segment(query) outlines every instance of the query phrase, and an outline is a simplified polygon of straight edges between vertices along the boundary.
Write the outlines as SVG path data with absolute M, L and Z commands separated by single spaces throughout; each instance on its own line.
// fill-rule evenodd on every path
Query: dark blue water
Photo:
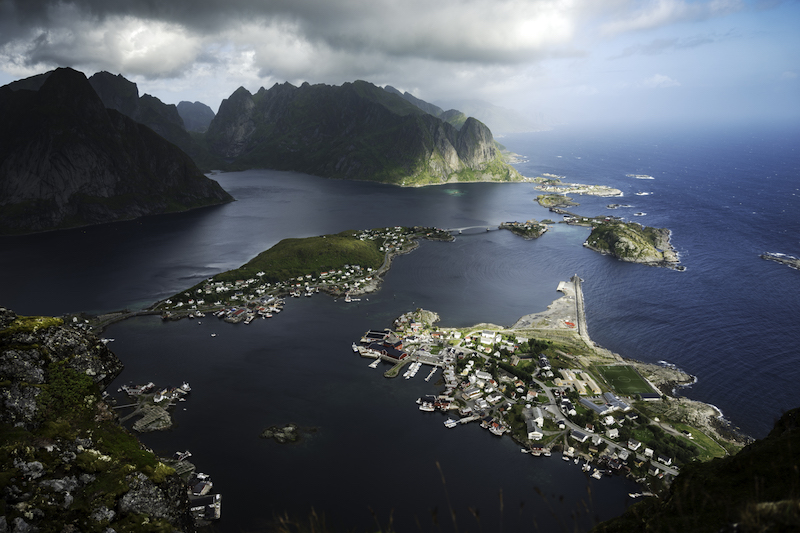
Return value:
M 391 514 L 399 530 L 453 530 L 448 508 L 455 508 L 459 530 L 509 531 L 587 528 L 594 520 L 616 515 L 627 505 L 630 486 L 614 478 L 588 483 L 575 466 L 523 456 L 508 439 L 498 439 L 476 427 L 443 428 L 443 416 L 421 414 L 412 400 L 434 388 L 421 380 L 386 380 L 350 352 L 348 345 L 366 329 L 388 327 L 397 315 L 420 306 L 440 313 L 444 326 L 465 326 L 485 321 L 507 326 L 524 314 L 544 309 L 557 296 L 556 284 L 578 272 L 584 281 L 590 335 L 600 344 L 627 357 L 650 361 L 667 360 L 699 377 L 685 395 L 717 405 L 731 421 L 753 436 L 764 436 L 782 410 L 797 406 L 800 399 L 799 332 L 800 272 L 757 257 L 766 251 L 800 255 L 800 162 L 797 130 L 757 128 L 737 130 L 554 131 L 503 138 L 504 145 L 530 159 L 519 167 L 524 175 L 561 174 L 569 181 L 610 185 L 625 191 L 624 199 L 577 198 L 581 214 L 613 213 L 648 225 L 669 227 L 687 271 L 679 272 L 619 262 L 581 247 L 589 230 L 559 225 L 535 242 L 500 231 L 463 236 L 452 243 L 425 243 L 415 252 L 397 259 L 380 290 L 357 305 L 322 297 L 294 300 L 275 319 L 234 326 L 212 320 L 163 324 L 153 317 L 113 325 L 106 334 L 127 367 L 119 381 L 191 382 L 195 391 L 170 432 L 144 436 L 147 443 L 163 454 L 188 447 L 225 495 L 225 517 L 219 528 L 228 531 L 257 530 L 277 511 L 307 513 L 311 506 L 334 522 L 364 528 L 386 524 Z M 193 212 L 49 234 L 0 239 L 0 303 L 23 314 L 56 314 L 80 310 L 95 312 L 144 306 L 222 270 L 237 267 L 283 238 L 310 236 L 351 229 L 414 224 L 459 227 L 552 216 L 533 202 L 537 193 L 531 184 L 463 184 L 414 189 L 328 180 L 288 173 L 256 171 L 216 176 L 238 202 Z M 319 429 L 300 446 L 283 447 L 256 437 L 263 428 L 292 421 Z M 610 202 L 633 204 L 631 209 L 605 210 Z M 655 180 L 637 180 L 625 174 L 648 174 Z M 479 509 L 478 522 L 468 508 Z

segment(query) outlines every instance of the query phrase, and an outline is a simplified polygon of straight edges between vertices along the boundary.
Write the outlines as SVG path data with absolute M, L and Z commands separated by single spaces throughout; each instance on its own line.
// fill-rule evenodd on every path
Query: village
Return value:
M 230 281 L 211 278 L 191 289 L 155 304 L 152 309 L 160 311 L 162 319 L 169 320 L 203 318 L 209 313 L 228 322 L 249 324 L 256 318 L 271 318 L 282 311 L 286 303 L 286 297 L 310 297 L 319 293 L 325 293 L 350 303 L 360 301 L 357 296 L 377 290 L 383 275 L 388 269 L 394 256 L 412 252 L 418 245 L 417 239 L 424 238 L 434 240 L 452 240 L 452 236 L 444 230 L 434 228 L 396 227 L 355 231 L 352 237 L 360 241 L 374 241 L 380 254 L 384 257 L 383 264 L 375 268 L 356 264 L 344 264 L 337 268 L 293 277 L 280 281 L 265 281 L 269 274 L 262 270 L 254 273 L 252 277 Z
M 562 459 L 580 466 L 587 474 L 599 480 L 603 475 L 624 474 L 656 490 L 668 486 L 682 465 L 698 459 L 710 439 L 699 430 L 683 424 L 653 417 L 648 405 L 661 405 L 666 398 L 656 387 L 620 358 L 605 354 L 579 353 L 580 342 L 559 342 L 568 339 L 581 339 L 578 301 L 582 301 L 579 282 L 562 282 L 558 287 L 565 295 L 543 313 L 524 317 L 512 328 L 483 325 L 468 329 L 436 328 L 437 314 L 420 309 L 403 315 L 394 322 L 393 329 L 367 331 L 351 348 L 363 357 L 376 359 L 369 366 L 375 368 L 381 362 L 391 366 L 383 376 L 413 379 L 425 364 L 430 370 L 421 371 L 427 382 L 441 369 L 441 376 L 435 383 L 444 387 L 442 391 L 417 399 L 419 410 L 426 412 L 442 411 L 446 416 L 443 425 L 450 428 L 474 422 L 497 436 L 508 435 L 521 445 L 521 452 L 536 457 L 550 456 L 557 451 Z M 717 447 L 715 453 L 725 455 L 724 449 Z M 533 336 L 537 327 L 541 335 Z
M 622 196 L 623 194 L 621 190 L 607 186 L 597 185 L 590 185 L 574 183 L 563 183 L 561 180 L 565 177 L 549 174 L 545 174 L 546 177 L 538 177 L 533 180 L 537 183 L 536 189 L 546 192 L 563 195 L 570 194 L 590 195 L 603 197 Z

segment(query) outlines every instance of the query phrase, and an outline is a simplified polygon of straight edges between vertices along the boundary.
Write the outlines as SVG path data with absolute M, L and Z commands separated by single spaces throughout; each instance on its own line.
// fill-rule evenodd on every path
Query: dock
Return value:
M 438 367 L 433 367 L 431 371 L 425 379 L 426 383 L 427 382 L 430 380 L 437 370 Z

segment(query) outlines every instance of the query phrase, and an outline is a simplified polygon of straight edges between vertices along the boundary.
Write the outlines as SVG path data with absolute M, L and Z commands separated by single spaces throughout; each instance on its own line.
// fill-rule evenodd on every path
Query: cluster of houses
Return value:
M 254 277 L 232 281 L 217 281 L 210 279 L 201 287 L 197 288 L 194 294 L 185 292 L 163 302 L 164 318 L 180 318 L 171 314 L 180 311 L 191 311 L 205 307 L 229 305 L 236 302 L 248 303 L 259 299 L 268 294 L 290 294 L 294 296 L 309 296 L 321 287 L 340 293 L 354 291 L 373 281 L 374 270 L 370 267 L 363 268 L 359 265 L 343 265 L 343 268 L 322 272 L 317 275 L 308 274 L 276 283 L 265 283 L 262 278 L 267 274 L 262 271 L 256 273 Z M 354 234 L 360 241 L 382 239 L 379 251 L 387 253 L 406 251 L 416 236 L 425 236 L 431 238 L 443 238 L 450 235 L 440 229 L 416 227 L 412 228 L 394 227 L 382 229 L 364 230 Z M 216 300 L 212 305 L 210 300 Z
M 403 340 L 395 336 L 387 330 L 382 331 L 370 330 L 361 339 L 362 344 L 367 344 L 367 350 L 392 360 L 399 361 L 404 359 L 410 355 L 402 350 L 404 345 Z

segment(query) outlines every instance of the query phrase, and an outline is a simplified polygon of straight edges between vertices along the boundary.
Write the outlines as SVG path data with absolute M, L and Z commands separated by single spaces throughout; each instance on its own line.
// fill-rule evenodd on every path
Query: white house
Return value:
M 540 428 L 533 419 L 527 419 L 526 424 L 528 439 L 531 440 L 541 440 L 544 435 Z

